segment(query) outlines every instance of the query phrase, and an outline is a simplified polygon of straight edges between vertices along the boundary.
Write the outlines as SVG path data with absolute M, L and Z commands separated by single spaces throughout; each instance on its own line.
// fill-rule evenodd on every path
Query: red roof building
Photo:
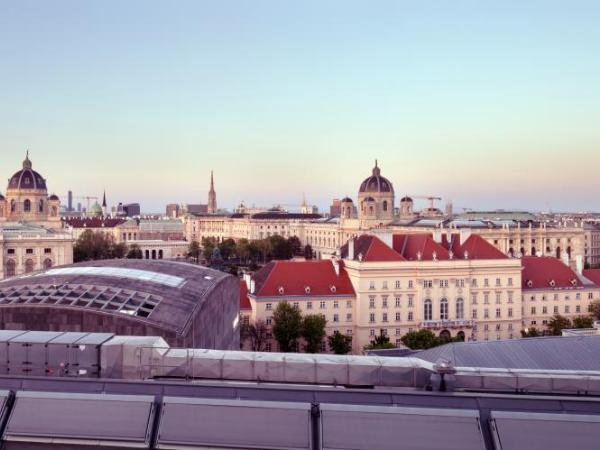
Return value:
M 354 247 L 353 259 L 368 262 L 399 261 L 404 261 L 405 259 L 393 249 L 388 246 L 376 236 L 368 235 L 362 235 L 353 239 Z M 349 258 L 349 243 L 346 243 L 341 250 L 342 258 Z
M 431 234 L 423 233 L 421 234 L 402 234 L 393 236 L 393 249 L 398 253 L 406 260 L 414 261 L 417 260 L 450 260 L 448 251 L 441 245 L 434 240 Z
M 285 296 L 312 297 L 335 296 L 354 296 L 354 289 L 342 263 L 338 263 L 337 271 L 333 262 L 328 260 L 319 260 L 315 261 L 272 261 L 254 274 L 253 279 L 255 285 L 254 294 L 258 297 L 280 297 Z
M 248 291 L 247 284 L 245 280 L 241 280 L 240 285 L 240 306 L 239 304 L 240 311 L 251 311 L 252 309 L 250 301 L 248 297 Z
M 116 218 L 66 218 L 64 220 L 67 225 L 74 228 L 112 228 L 121 225 L 127 221 L 126 219 Z
M 583 270 L 583 276 L 595 284 L 599 286 L 600 286 L 600 269 L 590 269 L 588 270 Z
M 523 268 L 522 277 L 522 289 L 568 289 L 583 288 L 584 286 L 582 282 L 575 272 L 561 261 L 553 257 L 544 257 L 526 256 L 521 259 Z

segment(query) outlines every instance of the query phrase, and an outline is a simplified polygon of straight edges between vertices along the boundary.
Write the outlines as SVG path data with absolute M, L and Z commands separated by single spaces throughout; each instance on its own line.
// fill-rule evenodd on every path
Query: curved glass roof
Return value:
M 137 269 L 113 267 L 66 267 L 50 269 L 35 276 L 81 275 L 114 277 L 127 278 L 140 281 L 146 281 L 160 284 L 176 288 L 180 287 L 185 283 L 185 279 L 177 276 Z

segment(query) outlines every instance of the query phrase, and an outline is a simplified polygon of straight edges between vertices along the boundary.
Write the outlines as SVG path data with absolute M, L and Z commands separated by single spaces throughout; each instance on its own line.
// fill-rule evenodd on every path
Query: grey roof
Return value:
M 519 369 L 562 370 L 600 370 L 600 336 L 577 336 L 575 337 L 546 337 L 493 341 L 485 341 L 447 344 L 417 353 L 410 356 L 434 363 L 440 359 L 445 359 L 451 361 L 455 367 L 467 367 Z
M 164 261 L 119 259 L 121 260 L 90 261 L 0 281 L 0 309 L 6 306 L 13 307 L 17 304 L 30 307 L 81 308 L 119 316 L 127 316 L 178 333 L 182 333 L 189 320 L 207 295 L 230 275 L 200 266 L 180 262 Z

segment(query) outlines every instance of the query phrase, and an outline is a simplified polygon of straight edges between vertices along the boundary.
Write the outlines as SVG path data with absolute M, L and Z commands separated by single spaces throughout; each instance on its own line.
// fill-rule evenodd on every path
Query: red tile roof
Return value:
M 419 234 L 393 235 L 393 246 L 394 250 L 408 260 L 433 260 L 434 251 L 438 260 L 449 260 L 449 253 L 443 246 L 435 242 L 431 234 L 423 233 Z
M 114 218 L 66 218 L 65 221 L 66 224 L 74 228 L 110 228 L 115 227 L 124 223 L 128 220 L 124 219 Z
M 363 255 L 361 261 L 371 262 L 394 261 L 404 261 L 404 258 L 394 250 L 387 245 L 376 236 L 366 235 L 362 235 L 354 239 L 354 259 L 358 261 L 359 255 Z M 341 248 L 341 254 L 343 258 L 348 258 L 348 243 Z
M 589 269 L 583 271 L 583 276 L 587 278 L 591 281 L 598 286 L 600 286 L 600 269 Z
M 522 289 L 542 289 L 583 287 L 583 284 L 574 271 L 560 260 L 553 257 L 544 257 L 526 256 L 521 259 L 523 268 L 522 277 Z
M 250 301 L 248 297 L 248 292 L 247 285 L 245 280 L 241 280 L 240 285 L 240 302 L 239 307 L 240 311 L 245 310 L 252 310 Z
M 457 258 L 465 258 L 465 254 L 468 254 L 468 259 L 508 259 L 508 256 L 499 250 L 479 235 L 477 234 L 471 234 L 462 245 L 453 245 L 452 250 Z
M 255 295 L 259 296 L 330 296 L 334 295 L 343 296 L 354 295 L 354 290 L 347 273 L 340 262 L 340 275 L 336 274 L 332 261 L 326 260 L 316 261 L 272 261 L 254 274 L 253 278 L 255 282 Z

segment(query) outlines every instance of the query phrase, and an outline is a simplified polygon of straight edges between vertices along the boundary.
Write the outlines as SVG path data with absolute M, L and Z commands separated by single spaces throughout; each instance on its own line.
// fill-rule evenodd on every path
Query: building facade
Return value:
M 63 227 L 60 216 L 60 200 L 55 194 L 48 195 L 46 179 L 33 169 L 28 153 L 20 169 L 9 180 L 5 196 L 0 194 L 0 250 L 2 254 L 0 272 L 0 278 L 6 278 L 73 262 L 72 237 Z

